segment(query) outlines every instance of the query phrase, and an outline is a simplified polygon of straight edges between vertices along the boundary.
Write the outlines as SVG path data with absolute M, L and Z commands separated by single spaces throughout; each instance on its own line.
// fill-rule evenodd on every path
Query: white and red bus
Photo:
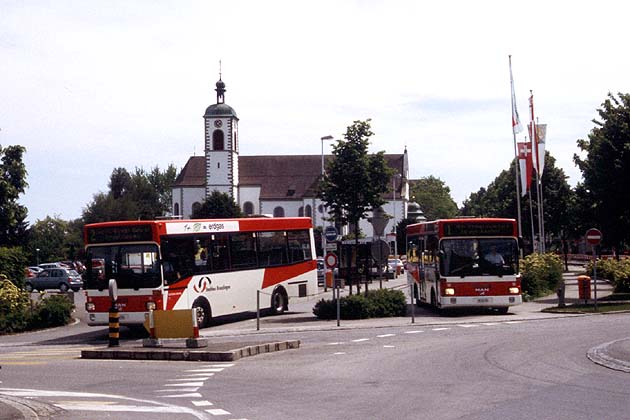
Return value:
M 509 306 L 522 304 L 521 287 L 521 277 L 519 273 L 519 257 L 516 221 L 512 219 L 490 218 L 462 218 L 460 219 L 445 219 L 408 225 L 406 229 L 407 245 L 407 272 L 409 284 L 414 284 L 414 293 L 417 304 L 429 304 L 438 309 L 461 307 L 483 307 L 494 308 L 501 313 L 507 313 Z
M 311 218 L 295 218 L 257 218 L 202 220 L 175 220 L 107 222 L 85 225 L 84 232 L 88 265 L 85 278 L 86 304 L 89 325 L 108 325 L 108 312 L 111 306 L 108 285 L 110 279 L 116 279 L 118 291 L 117 307 L 122 325 L 142 325 L 149 310 L 171 310 L 196 308 L 200 328 L 208 326 L 213 317 L 253 311 L 257 309 L 257 290 L 263 291 L 260 306 L 278 314 L 287 310 L 289 297 L 305 297 L 317 293 L 317 267 Z

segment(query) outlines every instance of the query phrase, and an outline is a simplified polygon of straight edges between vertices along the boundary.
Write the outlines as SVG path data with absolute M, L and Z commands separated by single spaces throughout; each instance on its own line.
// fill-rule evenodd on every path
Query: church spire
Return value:
M 217 81 L 215 90 L 217 93 L 217 104 L 223 104 L 224 102 L 224 95 L 226 90 L 225 88 L 225 84 L 222 80 L 221 60 L 220 62 L 219 60 L 219 81 Z

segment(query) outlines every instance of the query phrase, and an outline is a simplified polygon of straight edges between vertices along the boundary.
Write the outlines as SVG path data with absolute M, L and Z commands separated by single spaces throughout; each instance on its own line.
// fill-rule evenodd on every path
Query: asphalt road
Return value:
M 442 318 L 432 313 L 418 319 L 416 324 L 387 325 L 378 323 L 345 329 L 306 329 L 284 333 L 276 328 L 255 335 L 261 339 L 299 339 L 303 343 L 299 349 L 245 358 L 233 363 L 152 362 L 79 359 L 80 349 L 103 345 L 107 329 L 88 327 L 82 324 L 49 331 L 4 337 L 0 343 L 0 395 L 25 402 L 42 418 L 55 411 L 55 418 L 70 419 L 140 418 L 163 419 L 213 418 L 232 419 L 486 419 L 557 419 L 630 418 L 630 391 L 627 386 L 628 374 L 607 369 L 588 360 L 585 353 L 598 344 L 620 338 L 630 328 L 630 314 L 542 318 L 532 311 L 532 316 L 502 316 L 474 313 Z M 241 322 L 203 331 L 211 337 L 213 332 L 230 338 Z M 135 339 L 125 334 L 124 340 Z

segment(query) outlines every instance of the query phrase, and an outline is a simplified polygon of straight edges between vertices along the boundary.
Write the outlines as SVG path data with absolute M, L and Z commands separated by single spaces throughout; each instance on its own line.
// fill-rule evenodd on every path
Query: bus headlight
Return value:
M 519 294 L 520 292 L 519 288 L 517 287 L 510 287 L 508 290 L 509 293 L 512 294 Z
M 87 312 L 91 312 L 95 311 L 96 307 L 94 303 L 90 302 L 86 302 L 85 307 L 85 308 Z
M 150 302 L 146 302 L 146 308 L 148 311 L 155 310 L 156 310 L 156 303 L 152 301 L 148 301 Z
M 444 290 L 444 294 L 447 296 L 452 296 L 456 293 L 455 292 L 454 288 L 445 288 Z

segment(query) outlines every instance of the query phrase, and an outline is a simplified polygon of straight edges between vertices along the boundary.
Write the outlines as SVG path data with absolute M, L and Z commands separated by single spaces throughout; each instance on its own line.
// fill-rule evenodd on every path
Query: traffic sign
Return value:
M 594 245 L 598 245 L 601 241 L 602 237 L 602 233 L 598 229 L 592 228 L 586 232 L 586 239 L 589 244 Z
M 337 258 L 336 254 L 332 253 L 327 253 L 324 259 L 327 268 L 335 268 L 337 265 Z
M 327 241 L 336 241 L 338 234 L 337 229 L 333 226 L 326 226 L 324 230 L 324 234 Z

